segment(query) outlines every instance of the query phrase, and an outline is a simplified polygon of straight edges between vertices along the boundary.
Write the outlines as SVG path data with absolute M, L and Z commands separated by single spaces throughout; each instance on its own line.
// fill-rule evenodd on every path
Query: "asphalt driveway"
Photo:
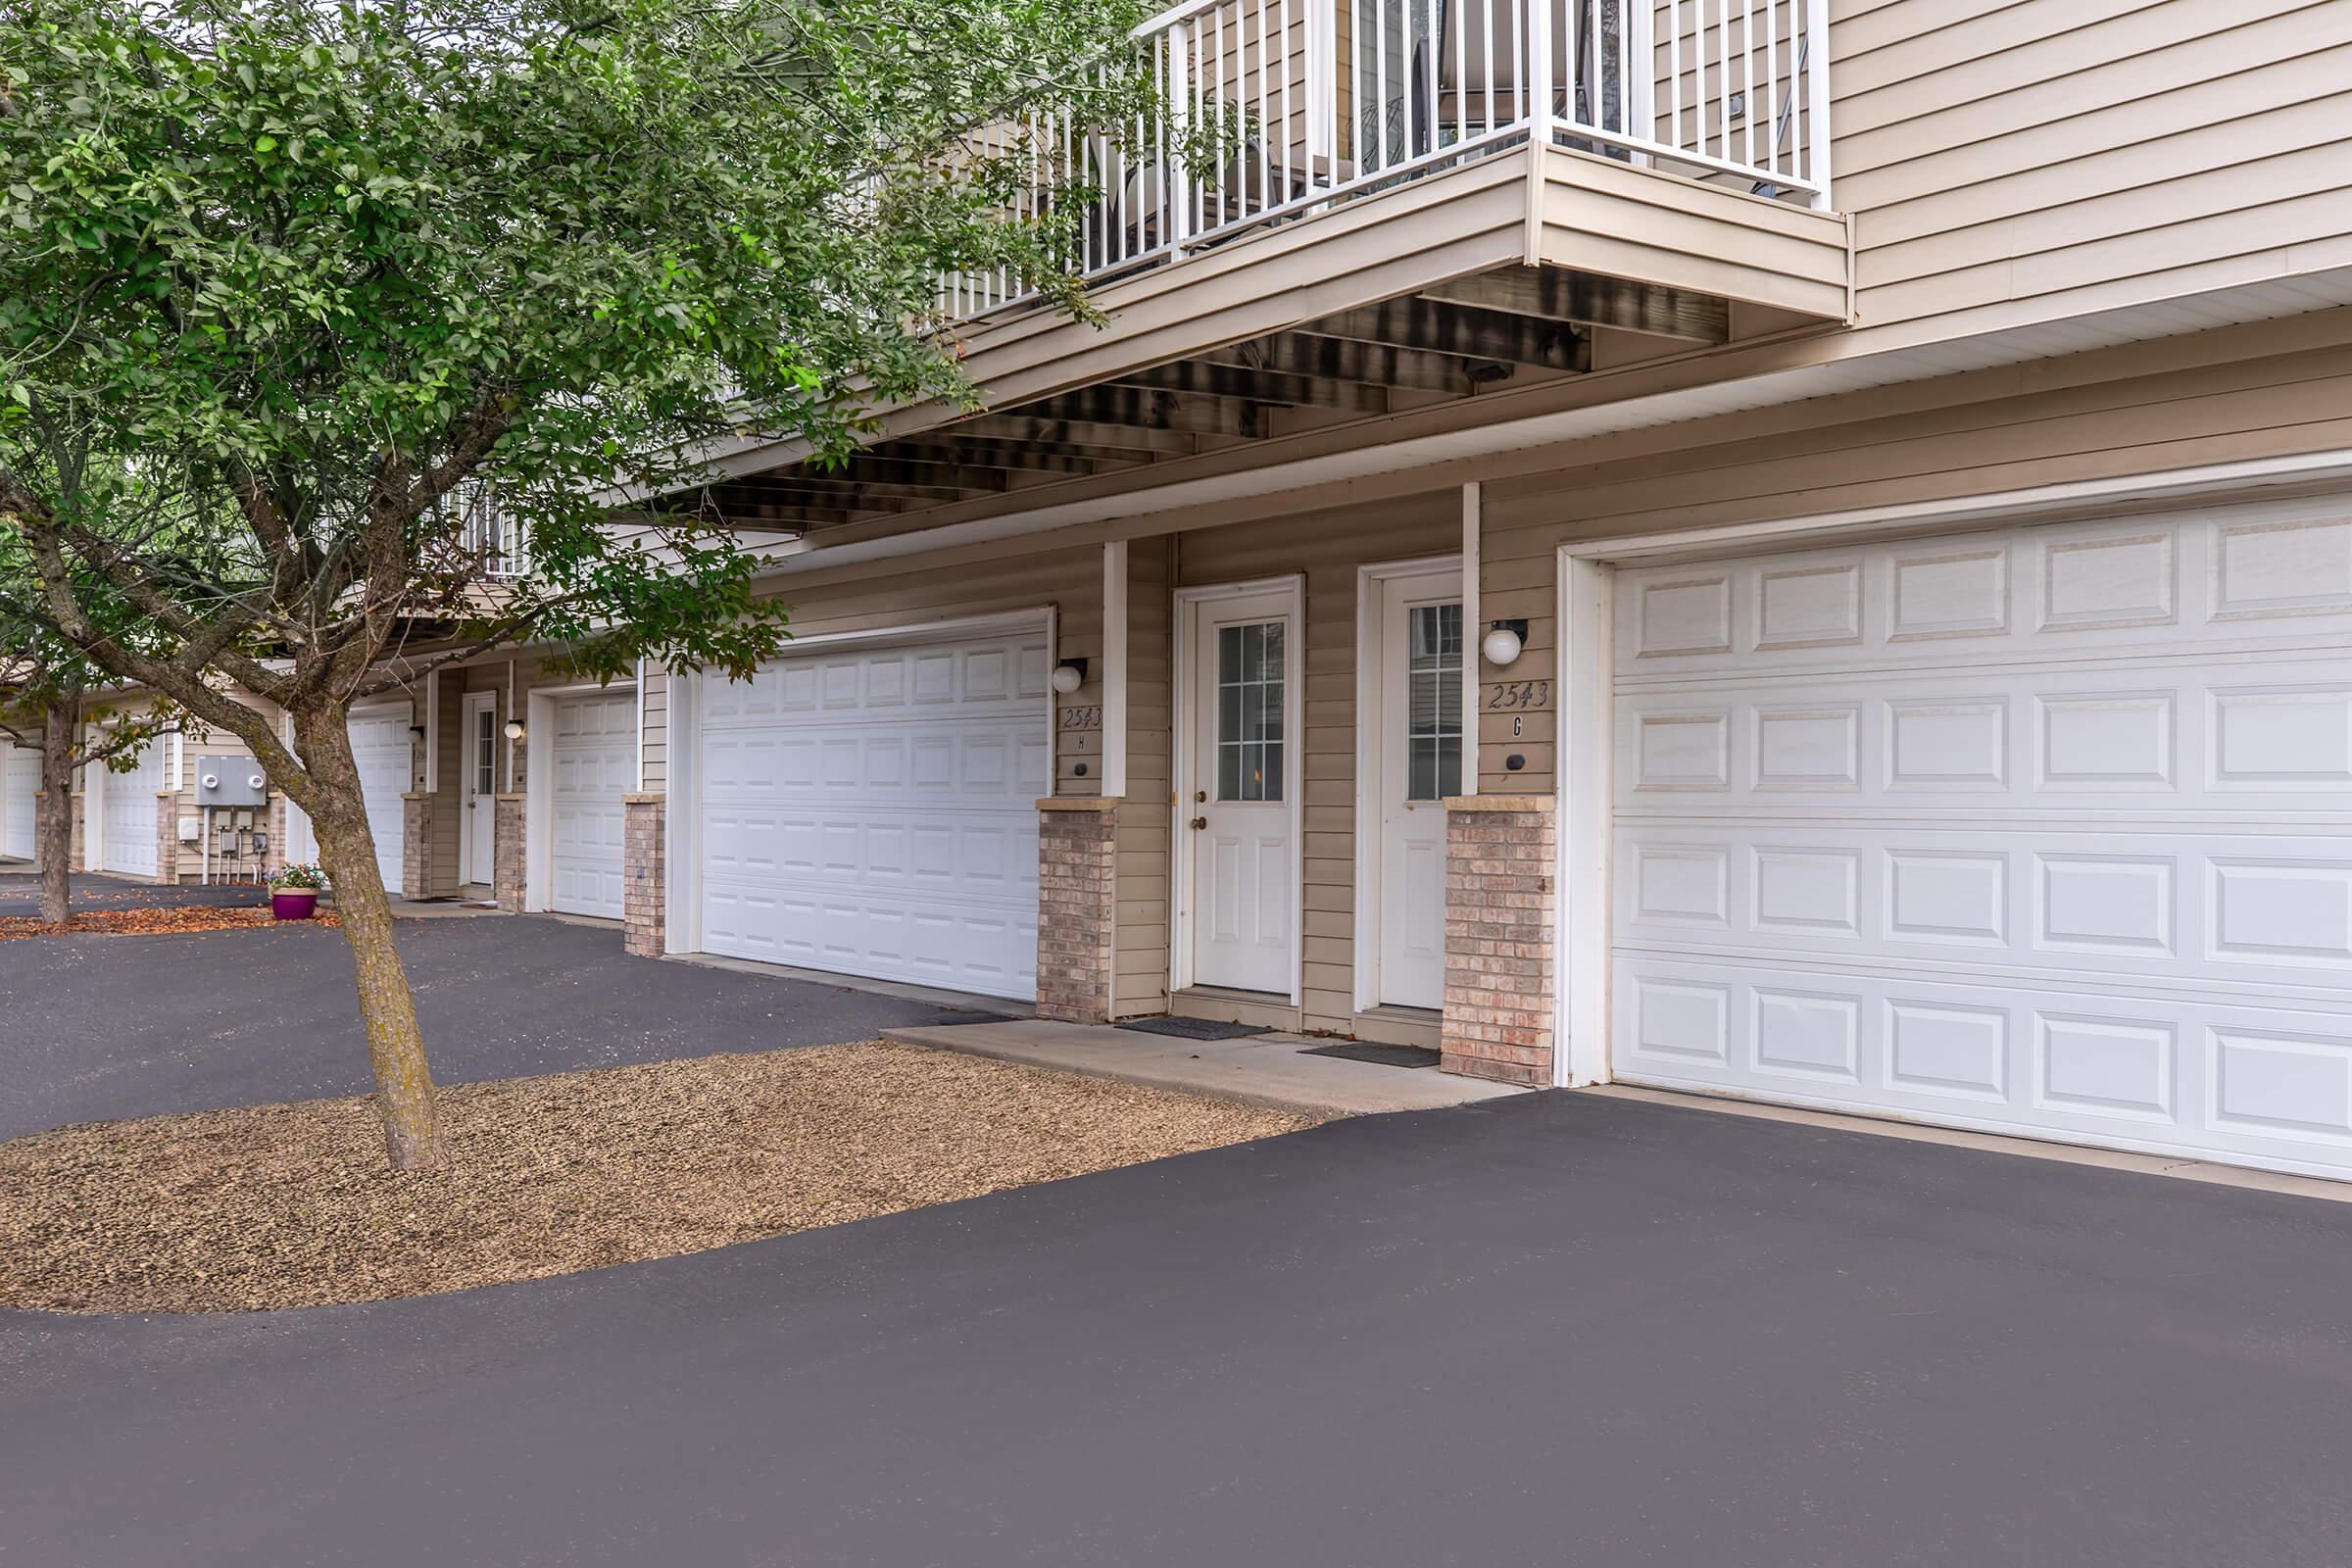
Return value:
M 2352 1560 L 2352 1206 L 1668 1107 L 1557 1094 L 1373 1119 L 762 1244 L 461 1296 L 242 1318 L 0 1318 L 0 1561 L 41 1564 L 956 1565 L 1920 1564 L 2319 1565 Z
M 348 947 L 336 930 L 292 922 L 282 926 L 170 936 L 74 935 L 0 942 L 0 1139 L 69 1123 L 368 1092 L 370 1085 Z M 870 1038 L 884 1028 L 971 1017 L 966 1013 L 831 985 L 626 956 L 616 930 L 542 918 L 484 915 L 403 920 L 398 929 L 437 1079 L 450 1083 Z M 94 896 L 171 892 L 95 879 Z M 0 1520 L 0 1561 L 5 1561 L 7 1532 Z

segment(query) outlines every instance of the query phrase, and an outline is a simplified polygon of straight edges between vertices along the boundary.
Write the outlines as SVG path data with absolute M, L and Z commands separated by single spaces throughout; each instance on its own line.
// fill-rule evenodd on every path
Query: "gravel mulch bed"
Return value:
M 447 1087 L 440 1100 L 452 1159 L 444 1171 L 399 1175 L 386 1168 L 374 1109 L 365 1097 L 81 1125 L 0 1143 L 0 1306 L 92 1312 L 226 1312 L 382 1299 L 446 1292 L 707 1250 L 1300 1130 L 1314 1118 L 1211 1099 L 877 1041 Z
M 68 934 L 131 935 L 176 934 L 277 925 L 270 907 L 190 906 L 80 911 L 74 914 L 63 927 L 30 916 L 0 916 L 0 941 Z M 339 916 L 323 911 L 315 913 L 307 923 L 330 928 L 340 926 Z

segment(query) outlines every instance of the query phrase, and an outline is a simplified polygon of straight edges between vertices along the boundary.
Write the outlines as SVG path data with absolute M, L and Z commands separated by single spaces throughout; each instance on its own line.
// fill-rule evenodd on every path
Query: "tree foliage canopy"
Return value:
M 935 305 L 944 269 L 1003 266 L 1064 302 L 1078 298 L 1049 224 L 1006 220 L 1006 193 L 1033 169 L 975 151 L 970 126 L 1041 111 L 1125 123 L 1148 90 L 1115 68 L 1133 0 L 444 0 L 332 7 L 300 0 L 10 0 L 0 19 L 0 511 L 43 519 L 32 545 L 129 595 L 185 664 L 219 667 L 253 689 L 360 688 L 369 662 L 416 626 L 571 643 L 580 664 L 611 674 L 645 653 L 740 671 L 773 647 L 772 616 L 751 605 L 748 557 L 711 518 L 675 511 L 648 515 L 644 532 L 608 525 L 614 487 L 655 494 L 687 474 L 710 443 L 752 434 L 842 454 L 877 403 L 966 394 Z M 491 506 L 527 533 L 536 574 L 487 594 Z M 72 621 L 72 596 L 50 582 L 51 611 Z

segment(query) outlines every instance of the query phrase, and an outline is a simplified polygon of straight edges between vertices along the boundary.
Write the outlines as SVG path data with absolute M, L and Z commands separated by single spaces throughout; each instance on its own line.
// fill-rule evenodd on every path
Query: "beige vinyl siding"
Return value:
M 1352 958 L 1358 566 L 1456 554 L 1462 537 L 1458 489 L 1395 498 L 1342 511 L 1301 514 L 1282 522 L 1190 532 L 1177 539 L 1178 586 L 1199 587 L 1296 574 L 1304 575 L 1302 824 L 1303 1027 L 1346 1032 L 1354 1026 Z
M 1556 548 L 1569 540 L 1609 538 L 1868 508 L 2352 446 L 2352 347 L 2334 346 L 2247 360 L 2190 363 L 2128 377 L 2034 390 L 2034 376 L 1999 376 L 2009 395 L 1890 410 L 1881 392 L 1594 439 L 1572 448 L 1576 464 L 1486 486 L 1482 571 L 1483 618 L 1524 615 L 1531 621 L 1527 651 L 1514 672 L 1541 679 L 1555 674 Z M 1482 723 L 1481 789 L 1539 794 L 1554 788 L 1554 712 L 1532 715 L 1525 736 L 1513 742 L 1494 717 Z M 1527 758 L 1525 769 L 1507 773 L 1501 762 L 1512 750 Z
M 1171 710 L 1174 539 L 1163 537 L 1136 540 L 1129 545 L 1127 592 L 1127 786 L 1116 828 L 1112 1016 L 1127 1017 L 1164 1012 L 1169 985 L 1170 840 L 1173 799 Z
M 2197 269 L 2262 256 L 2286 272 L 2338 264 L 2352 220 L 2352 6 L 2278 0 L 1896 0 L 1840 17 L 1833 26 L 1836 206 L 1854 217 L 1858 321 L 1866 328 L 2041 299 L 2140 278 L 2150 296 L 2191 291 Z
M 649 793 L 661 793 L 665 789 L 667 753 L 668 676 L 664 669 L 649 662 L 644 669 L 641 698 L 641 724 L 640 790 Z

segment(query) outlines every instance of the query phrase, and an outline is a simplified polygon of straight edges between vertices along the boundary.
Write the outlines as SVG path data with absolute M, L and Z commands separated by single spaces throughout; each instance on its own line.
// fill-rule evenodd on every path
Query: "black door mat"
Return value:
M 1185 1039 L 1208 1041 L 1242 1038 L 1270 1032 L 1266 1027 L 1168 1015 L 1129 1020 L 1115 1026 L 1122 1029 Z
M 1362 1042 L 1343 1042 L 1311 1049 L 1300 1054 L 1331 1056 L 1406 1068 L 1431 1068 L 1440 1065 L 1441 1054 L 1435 1050 L 1410 1046 Z

